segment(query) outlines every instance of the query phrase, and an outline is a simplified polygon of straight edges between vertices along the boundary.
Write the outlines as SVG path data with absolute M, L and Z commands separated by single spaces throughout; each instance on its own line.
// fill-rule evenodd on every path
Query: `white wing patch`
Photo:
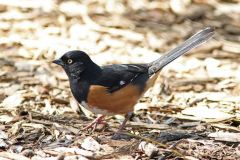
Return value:
M 126 82 L 122 80 L 119 82 L 120 85 L 124 85 Z

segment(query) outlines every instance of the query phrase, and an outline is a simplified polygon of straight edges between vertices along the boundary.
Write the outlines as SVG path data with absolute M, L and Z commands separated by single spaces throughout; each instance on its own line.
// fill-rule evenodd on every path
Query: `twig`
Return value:
M 128 126 L 135 127 L 139 127 L 151 129 L 156 129 L 163 130 L 168 129 L 171 127 L 169 125 L 163 124 L 149 124 L 141 122 L 128 122 L 130 123 L 126 125 Z
M 172 149 L 166 145 L 152 139 L 148 138 L 133 134 L 125 132 L 120 132 L 120 134 L 124 134 L 129 136 L 132 137 L 139 139 L 141 139 L 150 143 L 152 143 L 161 147 L 168 149 L 170 148 L 170 151 L 177 156 L 182 157 L 180 158 L 186 159 L 185 156 L 176 150 L 174 149 Z

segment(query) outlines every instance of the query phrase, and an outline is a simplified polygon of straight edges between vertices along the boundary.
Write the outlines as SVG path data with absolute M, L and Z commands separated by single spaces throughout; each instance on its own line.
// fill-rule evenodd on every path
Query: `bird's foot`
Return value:
M 105 116 L 106 115 L 102 115 L 98 117 L 85 127 L 84 126 L 83 130 L 89 130 L 87 129 L 92 128 L 92 132 L 93 130 L 94 132 L 99 124 L 103 124 L 104 126 L 108 124 L 107 123 L 103 121 L 103 119 Z
M 133 115 L 133 114 L 134 113 L 130 112 L 126 114 L 125 117 L 124 121 L 122 123 L 119 128 L 117 132 L 115 133 L 114 134 L 111 138 L 115 140 L 123 139 L 128 140 L 132 139 L 131 138 L 129 135 L 123 134 L 122 133 L 123 129 L 124 129 L 127 122 Z

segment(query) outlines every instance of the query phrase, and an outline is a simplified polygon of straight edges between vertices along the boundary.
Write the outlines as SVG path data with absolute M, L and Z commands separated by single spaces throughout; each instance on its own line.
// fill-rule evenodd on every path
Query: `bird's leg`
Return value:
M 90 124 L 83 128 L 83 130 L 88 130 L 89 128 L 93 128 L 93 132 L 95 130 L 98 124 L 104 124 L 106 123 L 101 120 L 106 116 L 104 115 L 99 115 L 96 119 L 91 122 Z
M 123 121 L 118 130 L 112 137 L 112 139 L 121 139 L 121 133 L 123 129 L 124 129 L 127 122 L 133 115 L 133 114 L 134 113 L 130 112 L 126 114 L 125 117 L 124 121 Z

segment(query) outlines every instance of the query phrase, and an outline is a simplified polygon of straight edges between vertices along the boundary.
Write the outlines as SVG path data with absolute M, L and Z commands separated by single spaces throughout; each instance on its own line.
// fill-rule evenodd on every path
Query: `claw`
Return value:
M 87 129 L 92 128 L 92 131 L 95 131 L 98 124 L 105 124 L 107 123 L 102 121 L 105 116 L 106 115 L 101 115 L 99 116 L 93 121 L 88 125 L 82 129 L 85 130 L 89 130 Z

